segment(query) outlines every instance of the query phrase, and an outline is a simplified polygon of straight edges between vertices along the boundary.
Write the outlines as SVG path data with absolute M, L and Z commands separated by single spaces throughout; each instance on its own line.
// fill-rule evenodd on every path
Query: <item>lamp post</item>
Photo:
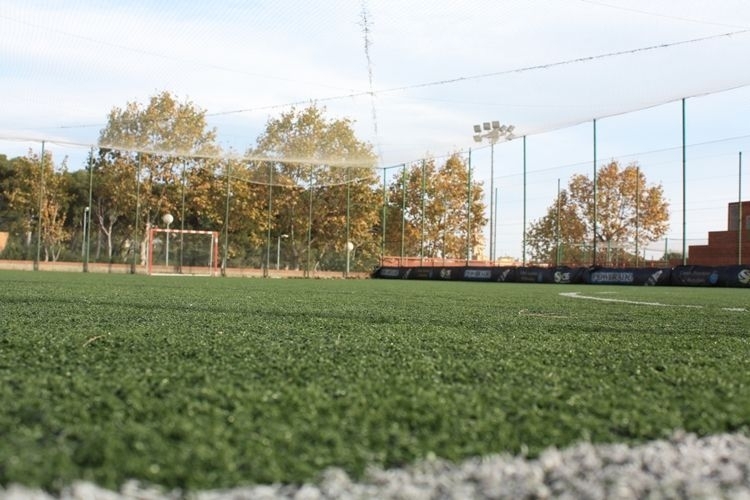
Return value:
M 349 278 L 350 268 L 350 259 L 351 253 L 354 249 L 354 245 L 351 241 L 347 241 L 346 246 L 346 272 L 345 277 Z
M 83 264 L 83 272 L 88 272 L 89 248 L 89 238 L 88 227 L 89 221 L 90 207 L 86 206 L 84 210 L 83 221 L 83 246 L 82 250 Z
M 167 231 L 166 232 L 166 238 L 165 249 L 166 251 L 165 264 L 167 268 L 169 265 L 169 250 L 170 226 L 174 219 L 171 214 L 168 213 L 163 215 L 162 220 L 166 226 Z
M 495 258 L 495 233 L 494 229 L 495 223 L 494 194 L 494 145 L 502 139 L 508 140 L 512 138 L 514 127 L 513 125 L 500 125 L 499 121 L 494 121 L 490 122 L 483 122 L 481 125 L 477 124 L 473 126 L 474 133 L 473 140 L 478 143 L 485 139 L 489 140 L 491 148 L 490 196 L 490 217 L 489 224 L 490 226 L 489 251 L 490 260 L 494 262 Z
M 277 247 L 276 270 L 280 270 L 280 245 L 281 239 L 285 239 L 288 238 L 288 234 L 282 234 L 278 236 L 277 241 Z

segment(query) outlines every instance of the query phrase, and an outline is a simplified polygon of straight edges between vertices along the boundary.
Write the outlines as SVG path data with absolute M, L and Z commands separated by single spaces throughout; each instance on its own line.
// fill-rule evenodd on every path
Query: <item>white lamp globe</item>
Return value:
M 168 213 L 163 215 L 162 220 L 163 221 L 165 225 L 169 226 L 174 220 L 174 217 L 170 214 Z

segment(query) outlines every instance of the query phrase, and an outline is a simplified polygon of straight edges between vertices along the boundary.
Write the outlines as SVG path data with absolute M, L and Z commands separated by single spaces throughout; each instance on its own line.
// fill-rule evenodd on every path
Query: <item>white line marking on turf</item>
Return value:
M 745 312 L 749 311 L 745 308 L 723 308 L 721 309 L 727 311 L 740 312 Z
M 580 295 L 579 292 L 564 292 L 559 295 L 573 298 L 584 299 L 611 302 L 632 304 L 639 305 L 646 305 L 664 307 L 674 307 L 697 308 L 703 308 L 703 306 L 699 305 L 666 304 L 657 302 L 634 301 L 622 299 L 599 297 Z

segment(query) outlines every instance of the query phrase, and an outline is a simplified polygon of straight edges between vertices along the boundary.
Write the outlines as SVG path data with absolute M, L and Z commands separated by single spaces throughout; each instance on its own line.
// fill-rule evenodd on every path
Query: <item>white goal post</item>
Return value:
M 148 250 L 148 275 L 200 275 L 217 276 L 219 272 L 219 261 L 218 257 L 219 235 L 217 231 L 188 230 L 156 228 L 152 227 L 149 231 Z

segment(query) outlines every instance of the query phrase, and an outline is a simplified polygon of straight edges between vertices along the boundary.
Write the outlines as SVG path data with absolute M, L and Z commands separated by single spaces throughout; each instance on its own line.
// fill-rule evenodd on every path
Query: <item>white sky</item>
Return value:
M 242 152 L 253 145 L 268 119 L 289 109 L 289 104 L 316 101 L 327 108 L 329 118 L 354 118 L 358 137 L 373 144 L 382 168 L 418 160 L 429 154 L 438 157 L 472 148 L 473 175 L 490 189 L 490 147 L 472 142 L 473 124 L 493 120 L 515 125 L 518 136 L 527 135 L 527 224 L 543 216 L 556 194 L 558 178 L 565 187 L 571 174 L 590 174 L 594 168 L 592 118 L 597 118 L 597 165 L 613 159 L 639 162 L 650 183 L 661 183 L 671 204 L 670 241 L 681 240 L 683 227 L 681 98 L 686 98 L 687 181 L 686 232 L 690 244 L 705 241 L 708 231 L 726 229 L 726 204 L 738 199 L 738 152 L 750 150 L 750 63 L 750 2 L 743 0 L 474 0 L 451 1 L 417 0 L 229 1 L 155 0 L 107 1 L 5 0 L 0 7 L 0 155 L 21 156 L 44 140 L 58 161 L 68 155 L 70 169 L 80 168 L 89 145 L 95 144 L 110 109 L 135 101 L 143 103 L 163 89 L 206 110 L 224 148 Z M 523 155 L 521 138 L 496 146 L 493 184 L 499 192 L 497 255 L 520 256 L 523 225 Z M 362 19 L 363 5 L 368 11 L 372 88 L 369 83 Z M 750 199 L 750 169 L 743 169 L 743 198 Z

